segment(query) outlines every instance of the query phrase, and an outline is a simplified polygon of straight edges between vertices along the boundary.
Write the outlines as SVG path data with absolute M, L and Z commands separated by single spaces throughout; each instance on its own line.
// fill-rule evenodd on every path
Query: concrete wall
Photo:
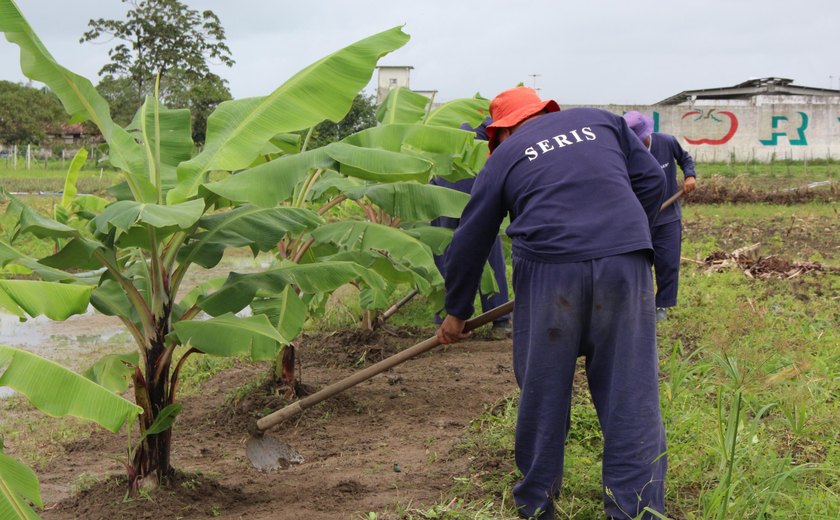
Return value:
M 749 161 L 768 162 L 772 160 L 785 160 L 840 159 L 840 98 L 808 98 L 809 103 L 791 104 L 787 96 L 758 96 L 751 101 L 703 102 L 681 105 L 606 105 L 598 107 L 620 115 L 633 109 L 654 116 L 655 131 L 671 134 L 679 138 L 682 145 L 698 162 Z
M 410 88 L 410 72 L 413 67 L 407 66 L 378 66 L 378 73 L 376 99 L 377 106 L 382 103 L 392 89 L 399 87 Z

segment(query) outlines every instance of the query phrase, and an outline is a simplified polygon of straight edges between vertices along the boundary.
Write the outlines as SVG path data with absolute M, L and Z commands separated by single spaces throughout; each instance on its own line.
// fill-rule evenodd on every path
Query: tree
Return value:
M 164 82 L 163 87 L 168 93 L 167 105 L 171 108 L 187 108 L 191 111 L 192 139 L 199 144 L 204 144 L 207 118 L 219 103 L 232 99 L 225 80 L 212 73 L 208 73 L 204 78 L 194 81 L 189 81 L 178 71 L 172 71 Z M 106 75 L 96 87 L 99 92 L 109 103 L 113 120 L 121 126 L 127 126 L 132 120 L 137 110 L 143 104 L 143 99 L 137 97 L 130 78 Z
M 178 70 L 192 80 L 201 79 L 209 73 L 207 59 L 214 59 L 229 67 L 234 64 L 225 41 L 225 34 L 218 17 L 210 9 L 200 13 L 175 0 L 122 0 L 133 8 L 127 12 L 127 20 L 114 20 L 98 19 L 89 21 L 90 30 L 83 35 L 80 42 L 94 41 L 104 35 L 122 42 L 108 52 L 112 61 L 100 69 L 100 75 L 128 76 L 132 81 L 139 98 L 151 92 L 151 86 L 157 73 L 163 80 L 172 70 Z M 161 99 L 166 100 L 166 92 L 161 92 Z
M 96 87 L 97 91 L 108 101 L 114 122 L 122 126 L 127 126 L 131 121 L 138 108 L 142 103 L 142 98 L 138 97 L 130 78 L 126 76 L 118 77 L 109 74 L 104 76 Z
M 185 108 L 190 110 L 192 126 L 192 138 L 198 144 L 203 144 L 205 139 L 207 119 L 219 104 L 232 98 L 227 86 L 227 81 L 215 74 L 209 73 L 200 79 L 191 81 L 180 70 L 171 72 L 165 85 L 168 92 L 167 105 L 172 108 Z
M 311 139 L 310 148 L 320 147 L 335 141 L 339 141 L 357 132 L 377 125 L 375 100 L 375 96 L 359 93 L 354 99 L 350 111 L 340 122 L 325 121 L 316 126 Z
M 208 60 L 214 60 L 231 67 L 234 62 L 225 41 L 225 32 L 217 16 L 210 9 L 199 13 L 177 0 L 122 0 L 131 6 L 125 20 L 89 20 L 90 30 L 83 35 L 81 42 L 89 42 L 107 36 L 122 43 L 109 50 L 110 62 L 99 71 L 102 80 L 98 87 L 102 95 L 111 102 L 115 121 L 123 125 L 130 121 L 147 96 L 153 94 L 156 76 L 160 76 L 159 99 L 170 108 L 188 108 L 192 109 L 193 135 L 197 142 L 203 143 L 207 116 L 217 104 L 231 98 L 226 81 L 209 71 Z
M 6 81 L 0 81 L 0 142 L 7 144 L 19 144 L 40 143 L 45 137 L 48 131 L 59 129 L 61 125 L 67 118 L 57 97 L 46 88 L 38 89 Z

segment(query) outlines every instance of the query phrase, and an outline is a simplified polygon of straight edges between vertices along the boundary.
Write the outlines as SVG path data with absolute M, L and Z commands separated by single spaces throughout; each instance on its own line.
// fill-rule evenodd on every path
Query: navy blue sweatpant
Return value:
M 483 313 L 508 302 L 509 297 L 506 274 L 506 266 L 500 237 L 497 237 L 491 249 L 488 260 L 493 271 L 495 280 L 498 287 L 498 292 L 488 295 L 479 291 L 482 310 Z M 435 263 L 442 276 L 445 277 L 445 255 L 437 256 L 437 254 L 434 258 Z M 497 322 L 504 322 L 510 320 L 510 315 L 505 315 L 494 321 Z M 440 324 L 443 320 L 439 312 L 435 314 L 435 322 Z M 457 227 L 457 219 L 450 219 L 455 221 Z
M 656 281 L 656 287 L 655 306 L 666 308 L 675 306 L 677 302 L 681 249 L 681 221 L 677 220 L 672 222 L 652 227 L 652 240 L 655 252 L 654 269 Z
M 646 506 L 664 512 L 665 434 L 659 407 L 658 370 L 652 283 L 648 255 L 638 252 L 573 263 L 545 263 L 514 257 L 513 285 L 516 295 L 513 332 L 514 372 L 521 391 L 515 439 L 515 462 L 525 478 L 514 487 L 514 499 L 525 517 L 543 512 L 541 519 L 554 519 L 553 498 L 560 492 L 576 358 L 585 355 L 588 383 L 604 437 L 603 469 L 602 474 L 605 510 L 608 518 L 633 518 Z

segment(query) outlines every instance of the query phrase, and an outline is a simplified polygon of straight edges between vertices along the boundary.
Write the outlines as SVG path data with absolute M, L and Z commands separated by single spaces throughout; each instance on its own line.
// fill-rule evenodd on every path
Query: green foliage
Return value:
M 84 313 L 89 302 L 92 288 L 78 285 L 60 284 L 49 282 L 30 280 L 0 280 L 0 306 L 8 312 L 20 317 L 44 315 L 52 320 L 63 320 L 73 315 Z
M 375 98 L 359 92 L 353 100 L 350 110 L 340 122 L 324 121 L 316 126 L 310 139 L 309 148 L 318 148 L 333 142 L 339 141 L 359 131 L 372 127 L 377 125 Z
M 231 67 L 234 62 L 225 41 L 225 32 L 218 17 L 211 10 L 197 11 L 177 0 L 122 0 L 130 5 L 124 20 L 103 19 L 89 20 L 89 30 L 81 37 L 81 42 L 94 42 L 104 37 L 117 44 L 109 50 L 110 62 L 99 71 L 103 78 L 97 88 L 110 103 L 115 121 L 124 126 L 128 123 L 147 95 L 153 94 L 156 75 L 161 77 L 160 99 L 171 108 L 190 108 L 193 116 L 193 138 L 198 142 L 204 142 L 207 117 L 220 102 L 232 99 L 225 80 L 209 71 L 207 60 L 213 60 Z
M 416 93 L 405 87 L 398 87 L 391 90 L 382 104 L 377 110 L 376 117 L 379 122 L 385 124 L 390 124 L 413 123 L 423 120 L 427 112 L 427 107 L 430 102 L 429 98 L 420 94 Z
M 29 520 L 38 518 L 29 505 L 28 501 L 38 506 L 44 506 L 40 494 L 40 487 L 37 477 L 34 472 L 23 464 L 4 454 L 0 450 L 0 518 L 7 519 L 14 519 Z
M 96 86 L 97 91 L 107 100 L 111 110 L 111 115 L 115 122 L 122 126 L 127 126 L 132 120 L 137 111 L 142 104 L 145 96 L 139 94 L 131 78 L 124 76 L 115 77 L 109 74 L 103 77 Z
M 60 131 L 61 125 L 66 121 L 66 117 L 59 101 L 48 89 L 38 89 L 0 80 L 0 143 L 5 145 L 24 144 L 37 144 L 43 141 L 49 131 Z
M 114 432 L 133 419 L 141 412 L 140 408 L 87 379 L 48 360 L 39 357 L 26 351 L 0 345 L 0 387 L 8 387 L 27 397 L 34 406 L 52 416 L 75 416 L 93 421 Z M 38 506 L 43 506 L 37 477 L 28 467 L 2 453 L 0 448 L 0 518 L 32 520 L 39 518 L 29 506 L 30 502 Z

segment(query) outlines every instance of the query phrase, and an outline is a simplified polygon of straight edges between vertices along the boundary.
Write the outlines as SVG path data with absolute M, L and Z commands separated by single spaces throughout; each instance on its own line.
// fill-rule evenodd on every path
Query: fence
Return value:
M 0 146 L 0 164 L 11 170 L 24 170 L 43 169 L 66 170 L 79 148 L 55 148 L 51 149 L 29 144 L 27 145 L 16 145 Z M 99 168 L 99 162 L 104 155 L 97 146 L 88 147 L 89 154 L 85 168 Z

